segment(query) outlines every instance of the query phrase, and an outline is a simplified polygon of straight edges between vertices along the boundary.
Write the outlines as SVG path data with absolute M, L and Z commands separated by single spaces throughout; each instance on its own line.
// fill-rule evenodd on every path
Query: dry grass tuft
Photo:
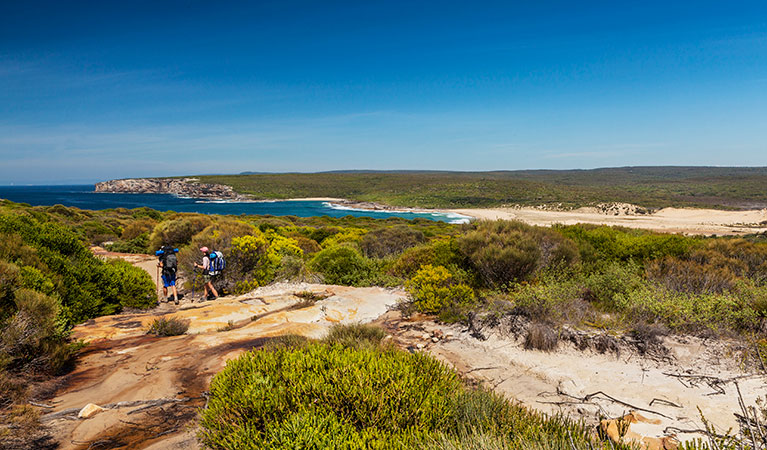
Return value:
M 551 324 L 540 322 L 535 322 L 529 326 L 524 342 L 524 348 L 528 350 L 535 349 L 549 352 L 555 350 L 558 345 L 559 337 L 557 332 Z

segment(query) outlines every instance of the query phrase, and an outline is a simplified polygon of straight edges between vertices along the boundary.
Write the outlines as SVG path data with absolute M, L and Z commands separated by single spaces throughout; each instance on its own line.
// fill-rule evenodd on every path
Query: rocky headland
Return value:
M 95 184 L 95 192 L 112 193 L 149 193 L 172 194 L 185 197 L 218 200 L 233 200 L 242 201 L 251 200 L 251 198 L 235 192 L 231 186 L 217 184 L 201 183 L 197 178 L 139 178 L 133 179 L 111 180 Z

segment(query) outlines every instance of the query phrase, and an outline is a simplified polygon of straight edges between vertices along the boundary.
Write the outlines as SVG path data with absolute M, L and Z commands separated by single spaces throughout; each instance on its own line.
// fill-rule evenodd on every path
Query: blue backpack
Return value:
M 217 275 L 221 273 L 224 269 L 226 265 L 225 260 L 223 254 L 219 251 L 212 251 L 209 257 L 210 261 L 209 272 L 208 270 L 209 275 Z

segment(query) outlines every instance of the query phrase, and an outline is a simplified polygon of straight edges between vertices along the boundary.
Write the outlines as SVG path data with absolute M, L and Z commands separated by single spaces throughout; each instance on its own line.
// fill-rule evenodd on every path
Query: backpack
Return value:
M 209 256 L 210 262 L 209 275 L 217 275 L 221 273 L 224 269 L 226 264 L 223 254 L 219 251 L 212 251 Z
M 176 253 L 178 250 L 172 247 L 168 246 L 163 246 L 159 252 L 161 256 L 160 257 L 163 263 L 163 268 L 167 270 L 171 270 L 175 271 L 177 268 L 177 258 Z

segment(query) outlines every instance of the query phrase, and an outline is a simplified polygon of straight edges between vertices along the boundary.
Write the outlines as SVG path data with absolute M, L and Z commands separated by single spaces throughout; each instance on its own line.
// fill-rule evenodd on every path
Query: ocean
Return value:
M 260 201 L 256 202 L 214 201 L 180 197 L 170 194 L 143 194 L 95 193 L 93 185 L 74 185 L 58 186 L 0 186 L 0 199 L 6 199 L 19 203 L 27 203 L 34 206 L 58 204 L 91 210 L 146 207 L 161 211 L 191 212 L 209 214 L 236 215 L 267 215 L 282 216 L 291 215 L 301 217 L 324 216 L 341 217 L 348 216 L 380 218 L 399 217 L 407 219 L 423 218 L 454 223 L 467 223 L 469 218 L 461 215 L 449 213 L 427 213 L 403 211 L 374 211 L 345 207 L 321 201 Z

